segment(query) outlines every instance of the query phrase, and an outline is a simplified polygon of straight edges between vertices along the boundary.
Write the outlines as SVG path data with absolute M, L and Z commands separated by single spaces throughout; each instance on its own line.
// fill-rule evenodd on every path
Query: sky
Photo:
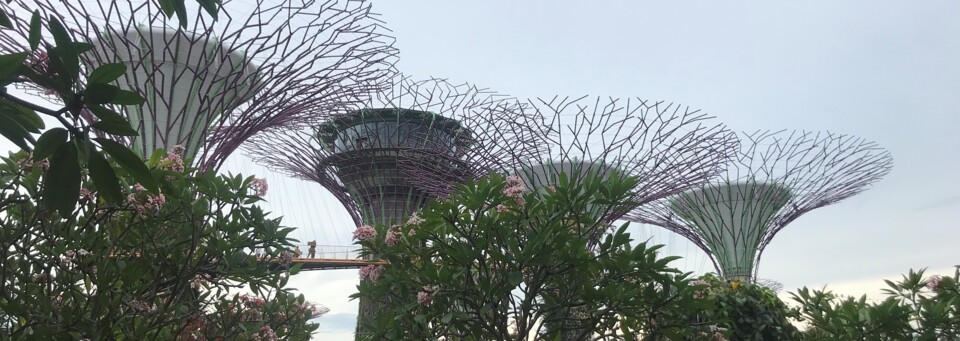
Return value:
M 929 268 L 932 273 L 951 274 L 960 261 L 960 106 L 960 22 L 960 1 L 788 2 L 742 1 L 735 6 L 706 1 L 668 2 L 608 1 L 482 1 L 378 1 L 373 6 L 396 38 L 401 55 L 397 67 L 407 74 L 450 78 L 454 82 L 469 82 L 520 98 L 564 96 L 636 97 L 680 103 L 704 110 L 735 131 L 796 129 L 848 133 L 872 140 L 891 151 L 895 167 L 887 177 L 862 194 L 804 215 L 780 232 L 767 249 L 759 265 L 759 277 L 780 281 L 787 293 L 803 286 L 832 289 L 840 293 L 877 298 L 884 279 L 895 279 L 912 268 Z M 269 171 L 237 153 L 226 164 L 224 171 L 256 175 L 268 179 L 267 207 L 298 229 L 293 236 L 305 242 L 314 239 L 325 245 L 349 245 L 354 225 L 343 208 L 321 186 Z M 358 282 L 356 269 L 299 273 L 289 282 L 310 300 L 328 306 L 332 312 L 316 321 L 322 325 L 316 340 L 351 340 L 358 305 L 348 299 Z M 683 270 L 703 273 L 713 270 L 705 255 L 681 237 L 654 226 L 633 225 L 634 239 L 666 244 L 666 253 L 685 257 L 673 264 Z
M 864 193 L 831 206 L 812 211 L 783 229 L 768 247 L 760 263 L 759 277 L 780 281 L 787 292 L 805 286 L 879 298 L 884 279 L 896 279 L 909 270 L 928 267 L 931 273 L 951 274 L 960 261 L 960 101 L 960 21 L 955 20 L 960 3 L 947 1 L 912 3 L 894 1 L 864 2 L 809 1 L 789 2 L 742 1 L 735 6 L 705 1 L 675 3 L 622 1 L 594 2 L 565 1 L 483 2 L 419 1 L 374 1 L 374 9 L 394 32 L 401 55 L 397 68 L 408 74 L 449 78 L 455 82 L 469 82 L 517 97 L 590 96 L 636 97 L 680 103 L 704 110 L 736 131 L 795 129 L 848 133 L 872 140 L 891 151 L 895 161 L 893 172 Z M 349 340 L 354 327 L 356 304 L 344 298 L 356 290 L 357 270 L 300 273 L 290 282 L 311 299 L 332 308 L 329 315 L 319 320 L 323 340 Z M 302 238 L 347 244 L 353 227 L 339 204 L 328 197 L 308 204 L 312 208 L 280 207 L 290 223 L 303 222 Z M 712 271 L 706 256 L 683 238 L 654 226 L 633 226 L 634 239 L 665 243 L 668 253 L 686 257 L 674 264 L 681 269 L 698 273 Z M 315 184 L 297 182 L 281 185 L 322 196 L 325 190 Z M 247 161 L 235 159 L 231 162 L 240 170 L 258 169 Z M 268 193 L 267 200 L 287 200 L 282 191 Z

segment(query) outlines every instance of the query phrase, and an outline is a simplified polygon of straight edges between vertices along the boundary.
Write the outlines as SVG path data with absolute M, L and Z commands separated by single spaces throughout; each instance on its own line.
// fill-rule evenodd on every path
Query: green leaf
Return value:
M 213 19 L 217 19 L 218 12 L 220 4 L 220 0 L 196 0 L 200 5 Z
M 145 99 L 138 94 L 134 92 L 126 90 L 119 90 L 114 97 L 110 103 L 116 104 L 127 105 L 139 105 L 144 103 Z
M 159 0 L 159 4 L 164 15 L 169 18 L 173 15 L 175 10 L 172 1 L 184 1 L 182 0 Z
M 523 276 L 522 272 L 514 271 L 515 272 L 510 272 L 509 277 L 510 285 L 514 287 L 518 286 L 522 281 L 523 277 Z
M 109 64 L 105 64 L 100 66 L 91 73 L 88 78 L 87 84 L 102 83 L 108 83 L 112 82 L 121 76 L 126 72 L 126 66 L 121 63 L 111 63 Z
M 59 145 L 50 162 L 50 167 L 44 179 L 44 185 L 42 197 L 45 206 L 59 211 L 60 215 L 65 218 L 69 217 L 75 206 L 78 200 L 81 181 L 81 171 L 78 159 L 78 154 L 75 145 L 69 142 L 65 142 Z
M 59 66 L 63 68 L 61 76 L 67 77 L 67 80 L 75 80 L 80 68 L 79 59 L 79 53 L 76 51 L 75 46 L 68 32 L 59 20 L 55 16 L 51 15 L 48 20 L 48 26 L 50 31 L 53 36 L 56 43 L 56 54 L 51 51 L 47 53 L 51 60 L 56 66 L 54 55 L 62 62 Z
M 90 111 L 100 120 L 93 124 L 92 127 L 103 132 L 116 135 L 125 136 L 138 136 L 137 132 L 123 116 L 107 108 L 95 105 L 90 107 Z
M 3 80 L 5 85 L 6 84 L 5 80 L 15 74 L 23 65 L 28 55 L 26 52 L 21 52 L 12 54 L 0 55 L 0 80 Z
M 33 13 L 30 23 L 29 34 L 28 40 L 31 50 L 36 50 L 39 45 L 40 40 L 41 36 L 41 19 L 39 11 L 35 10 Z
M 28 151 L 31 150 L 30 143 L 34 142 L 32 135 L 14 119 L 11 115 L 6 112 L 0 112 L 0 135 L 2 135 L 21 148 Z
M 3 11 L 0 11 L 0 26 L 7 27 L 5 28 L 13 29 L 13 25 L 7 14 Z
M 132 128 L 127 122 L 123 121 L 99 121 L 91 125 L 91 127 L 97 130 L 110 134 L 122 136 L 136 136 L 138 135 L 137 131 Z
M 69 133 L 65 128 L 56 127 L 44 132 L 37 141 L 34 148 L 33 157 L 34 160 L 41 160 L 53 155 L 56 150 L 67 140 Z
M 174 4 L 176 13 L 181 27 L 187 28 L 187 12 L 184 0 L 174 0 Z
M 142 159 L 129 149 L 121 144 L 111 140 L 103 138 L 95 138 L 94 140 L 100 144 L 104 151 L 110 155 L 118 165 L 129 172 L 142 186 L 154 193 L 159 193 L 159 188 L 156 181 Z
M 91 178 L 96 186 L 98 192 L 110 203 L 117 203 L 123 200 L 119 181 L 113 169 L 104 157 L 99 151 L 91 150 L 88 155 L 88 160 L 89 174 Z
M 37 134 L 41 132 L 41 129 L 45 128 L 45 125 L 41 117 L 33 110 L 13 102 L 5 98 L 0 98 L 0 111 L 11 116 L 9 117 L 16 121 L 26 130 L 31 133 Z
M 119 88 L 113 85 L 101 83 L 94 83 L 89 85 L 83 92 L 84 102 L 91 104 L 103 104 L 110 103 L 117 95 L 120 90 Z

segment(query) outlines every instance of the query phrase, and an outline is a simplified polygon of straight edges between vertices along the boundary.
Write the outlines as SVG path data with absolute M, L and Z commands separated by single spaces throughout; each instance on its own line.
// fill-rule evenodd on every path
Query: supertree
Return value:
M 756 278 L 758 264 L 763 251 L 777 233 L 800 216 L 812 210 L 838 202 L 861 192 L 891 171 L 892 156 L 875 143 L 854 136 L 832 133 L 780 131 L 776 132 L 741 133 L 741 147 L 739 153 L 723 175 L 716 180 L 675 196 L 662 199 L 627 215 L 626 219 L 660 226 L 686 237 L 709 255 L 718 273 L 727 278 L 751 281 Z
M 527 136 L 538 148 L 513 157 L 520 165 L 506 171 L 521 178 L 526 185 L 536 190 L 542 190 L 557 183 L 561 172 L 574 179 L 581 179 L 591 172 L 603 177 L 616 173 L 620 176 L 637 176 L 638 183 L 630 200 L 632 206 L 641 205 L 682 191 L 705 182 L 724 170 L 728 161 L 735 154 L 738 144 L 735 134 L 719 123 L 712 123 L 709 115 L 679 104 L 633 98 L 621 99 L 583 96 L 578 98 L 562 97 L 530 99 L 517 106 L 524 115 L 518 116 L 526 121 L 508 127 L 522 131 L 511 131 L 512 135 Z M 453 188 L 448 184 L 463 181 L 472 176 L 484 175 L 483 171 L 434 173 L 412 162 L 404 165 L 416 175 L 415 179 L 438 196 L 445 196 Z M 611 223 L 632 209 L 625 207 L 601 213 L 602 223 Z
M 459 179 L 466 174 L 502 172 L 517 166 L 519 158 L 535 154 L 538 146 L 517 125 L 527 121 L 514 101 L 490 91 L 468 84 L 455 84 L 443 79 L 414 80 L 402 75 L 394 78 L 392 87 L 351 111 L 329 115 L 326 121 L 306 130 L 277 132 L 259 135 L 249 147 L 251 156 L 260 163 L 296 177 L 319 183 L 333 194 L 347 209 L 357 225 L 397 225 L 436 196 L 429 189 L 433 186 L 443 188 L 450 185 L 435 182 Z M 377 313 L 381 304 L 391 304 L 361 299 L 356 335 L 363 335 L 365 322 Z M 419 182 L 417 176 L 428 175 L 435 183 Z M 411 164 L 416 164 L 418 172 L 411 172 Z M 450 178 L 445 174 L 459 174 Z
M 587 220 L 573 231 L 588 239 L 588 247 L 594 247 L 610 224 L 637 207 L 704 183 L 724 170 L 730 158 L 735 155 L 738 144 L 735 134 L 720 124 L 712 122 L 709 115 L 680 104 L 631 98 L 584 98 L 559 97 L 527 100 L 517 107 L 526 114 L 518 117 L 528 121 L 509 127 L 523 129 L 511 134 L 529 136 L 539 148 L 513 158 L 520 161 L 518 167 L 508 169 L 506 173 L 519 177 L 526 186 L 535 191 L 548 191 L 550 186 L 558 184 L 562 173 L 572 182 L 581 181 L 591 173 L 599 177 L 634 176 L 637 180 L 628 204 L 601 211 L 589 205 L 585 207 L 600 219 L 595 222 Z M 549 313 L 543 321 L 549 333 L 559 332 L 563 340 L 582 339 L 579 323 L 590 314 L 590 302 L 582 302 L 583 306 L 571 307 Z M 479 172 L 432 172 L 415 163 L 404 164 L 417 181 L 438 196 L 444 196 L 452 190 L 450 184 L 483 174 Z M 565 278 L 553 278 L 552 286 L 563 289 Z M 438 152 L 435 157 L 444 157 Z
M 202 169 L 216 170 L 231 153 L 254 134 L 271 129 L 283 129 L 308 124 L 320 116 L 339 111 L 346 105 L 365 102 L 370 93 L 383 89 L 390 75 L 396 54 L 392 41 L 367 3 L 362 1 L 260 0 L 253 3 L 224 2 L 216 19 L 197 10 L 184 28 L 164 15 L 159 3 L 152 1 L 125 2 L 121 1 L 79 2 L 17 0 L 3 6 L 39 9 L 41 17 L 58 17 L 76 40 L 90 42 L 93 48 L 82 56 L 84 64 L 91 69 L 110 63 L 122 63 L 128 72 L 117 80 L 117 86 L 137 92 L 147 100 L 141 105 L 116 106 L 112 108 L 126 117 L 140 134 L 134 137 L 112 136 L 146 158 L 156 149 L 168 149 L 175 145 L 184 146 L 186 158 Z M 0 37 L 0 50 L 25 51 L 28 38 L 5 30 Z M 16 25 L 29 26 L 30 11 L 9 10 L 27 16 L 11 18 Z M 42 68 L 46 53 L 39 53 L 31 58 L 33 66 Z M 97 121 L 96 115 L 86 112 L 83 118 L 92 122 Z M 26 34 L 28 29 L 11 31 Z
M 256 137 L 249 147 L 251 156 L 264 165 L 299 178 L 316 182 L 330 191 L 345 206 L 357 225 L 396 224 L 436 196 L 432 187 L 444 188 L 467 175 L 507 170 L 517 166 L 520 159 L 535 154 L 538 149 L 534 139 L 517 126 L 528 121 L 515 102 L 506 97 L 470 84 L 455 84 L 447 80 L 434 78 L 419 80 L 400 75 L 394 78 L 392 87 L 351 111 L 329 115 L 327 120 L 307 130 L 273 132 Z M 423 182 L 419 177 L 429 177 L 432 182 Z M 412 173 L 414 168 L 425 173 Z

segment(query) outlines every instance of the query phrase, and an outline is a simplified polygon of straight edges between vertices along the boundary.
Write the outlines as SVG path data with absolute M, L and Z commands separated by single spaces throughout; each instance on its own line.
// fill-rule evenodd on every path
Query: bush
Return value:
M 677 257 L 658 257 L 660 245 L 633 244 L 625 225 L 610 233 L 592 250 L 588 238 L 609 229 L 602 217 L 626 204 L 636 180 L 613 177 L 606 181 L 592 175 L 581 182 L 562 179 L 557 187 L 529 192 L 518 179 L 494 176 L 462 185 L 448 200 L 433 202 L 403 225 L 358 228 L 354 236 L 370 257 L 386 264 L 372 264 L 360 271 L 361 282 L 354 297 L 375 300 L 383 304 L 379 314 L 366 323 L 369 334 L 360 337 L 376 339 L 410 339 L 525 340 L 529 334 L 542 339 L 589 339 L 607 337 L 631 338 L 696 337 L 709 331 L 709 323 L 684 321 L 674 316 L 687 316 L 710 307 L 709 302 L 694 297 L 687 275 L 669 266 Z M 666 321 L 682 321 L 675 325 Z
M 127 200 L 111 205 L 99 195 L 100 189 L 88 179 L 89 170 L 82 170 L 80 195 L 76 207 L 64 216 L 37 204 L 51 180 L 45 160 L 34 161 L 24 152 L 12 154 L 0 163 L 0 227 L 0 256 L 3 260 L 0 276 L 0 332 L 13 339 L 211 339 L 216 338 L 231 339 L 269 335 L 307 337 L 316 327 L 306 322 L 320 312 L 283 289 L 288 273 L 277 270 L 276 262 L 292 245 L 287 235 L 293 228 L 285 228 L 255 204 L 261 200 L 253 185 L 259 182 L 253 178 L 192 173 L 177 155 L 160 152 L 148 164 L 151 176 L 161 185 L 159 195 L 144 189 L 127 173 L 117 173 Z M 229 290 L 247 285 L 253 294 L 240 297 Z M 260 260 L 249 254 L 252 247 L 265 249 L 266 257 Z

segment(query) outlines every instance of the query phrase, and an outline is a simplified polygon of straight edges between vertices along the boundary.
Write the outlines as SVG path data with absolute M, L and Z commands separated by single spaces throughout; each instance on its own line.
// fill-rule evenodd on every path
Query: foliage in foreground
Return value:
M 316 327 L 307 321 L 323 311 L 284 290 L 288 274 L 277 269 L 276 262 L 289 262 L 290 231 L 256 205 L 266 186 L 260 179 L 190 173 L 176 153 L 168 155 L 160 151 L 147 163 L 160 188 L 159 194 L 148 191 L 127 173 L 117 173 L 126 199 L 114 205 L 101 198 L 99 186 L 87 177 L 92 170 L 83 170 L 78 205 L 64 216 L 37 204 L 50 192 L 43 189 L 51 184 L 51 173 L 44 160 L 35 162 L 24 152 L 13 154 L 0 164 L 0 253 L 3 263 L 0 273 L 0 334 L 13 339 L 159 339 L 164 340 L 249 339 L 287 337 L 306 339 Z M 258 260 L 248 252 L 252 246 L 265 250 L 265 258 Z M 239 295 L 229 290 L 244 285 L 250 289 L 250 294 Z
M 494 176 L 462 185 L 449 199 L 433 203 L 404 225 L 358 228 L 354 236 L 372 258 L 385 261 L 387 265 L 371 265 L 361 270 L 359 292 L 351 297 L 374 299 L 383 303 L 381 311 L 373 321 L 365 321 L 371 334 L 360 336 L 375 339 L 402 339 L 525 340 L 528 335 L 537 335 L 539 339 L 670 338 L 679 339 L 712 339 L 725 333 L 707 322 L 684 319 L 704 309 L 710 309 L 710 301 L 695 298 L 693 293 L 701 288 L 690 284 L 688 275 L 668 266 L 676 257 L 658 257 L 660 245 L 633 244 L 623 225 L 608 235 L 591 251 L 587 237 L 609 228 L 602 218 L 609 210 L 623 208 L 636 179 L 612 177 L 609 181 L 593 176 L 581 181 L 562 180 L 557 187 L 528 192 L 517 179 Z
M 808 327 L 804 333 L 804 339 L 811 340 L 960 340 L 960 294 L 958 294 L 958 280 L 960 280 L 960 267 L 953 276 L 924 276 L 924 270 L 916 271 L 912 270 L 898 282 L 886 281 L 888 288 L 884 290 L 887 298 L 879 302 L 869 302 L 865 295 L 858 298 L 840 296 L 828 291 L 803 288 L 792 294 L 793 300 L 800 305 L 801 321 L 807 323 Z
M 698 312 L 694 319 L 716 321 L 718 327 L 729 330 L 730 340 L 792 340 L 799 337 L 797 329 L 793 324 L 799 313 L 790 308 L 778 297 L 776 292 L 761 285 L 737 280 L 727 280 L 720 278 L 713 274 L 707 274 L 692 283 L 703 287 L 693 295 L 711 302 L 713 309 L 709 309 Z

